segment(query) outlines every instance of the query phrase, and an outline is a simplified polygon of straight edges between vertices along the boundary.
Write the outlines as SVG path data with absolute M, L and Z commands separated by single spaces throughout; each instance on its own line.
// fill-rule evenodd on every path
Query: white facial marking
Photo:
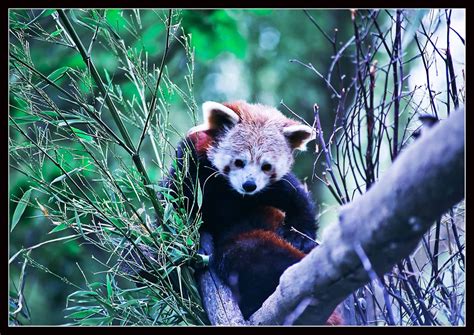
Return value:
M 222 172 L 225 168 L 226 166 L 230 165 L 233 157 L 229 154 L 223 151 L 217 151 L 216 153 L 211 156 L 211 161 L 216 168 Z
M 265 189 L 268 185 L 281 179 L 290 170 L 293 159 L 289 151 L 286 155 L 284 151 L 266 152 L 258 152 L 252 157 L 248 151 L 242 152 L 231 152 L 219 147 L 212 151 L 209 157 L 214 166 L 227 178 L 232 188 L 239 193 L 243 195 L 253 195 Z M 243 185 L 247 182 L 252 182 L 256 185 L 254 190 L 245 190 Z M 270 164 L 271 168 L 267 171 L 262 170 L 263 164 Z M 258 157 L 258 159 L 251 159 L 254 157 Z M 240 161 L 236 165 L 236 160 Z
M 297 132 L 302 132 L 306 130 L 309 137 L 311 128 L 306 126 L 297 125 L 293 126 L 286 126 L 286 119 L 275 114 L 275 110 L 267 111 L 257 110 L 255 118 L 249 117 L 243 119 L 231 127 L 226 128 L 219 136 L 216 143 L 208 153 L 208 158 L 214 166 L 228 182 L 233 189 L 240 194 L 250 196 L 262 191 L 270 185 L 279 180 L 290 171 L 294 159 L 292 153 L 295 148 L 289 144 L 288 137 Z M 213 102 L 205 106 L 204 110 L 211 110 Z M 261 169 L 263 164 L 271 164 L 270 168 Z M 246 191 L 243 187 L 247 181 Z M 225 111 L 227 116 L 232 114 Z M 307 144 L 304 139 L 302 144 Z M 241 160 L 236 164 L 236 159 Z M 254 108 L 262 108 L 260 105 Z
M 269 181 L 269 177 L 261 170 L 260 165 L 258 165 L 253 162 L 249 162 L 242 168 L 232 169 L 228 177 L 231 184 L 234 189 L 241 194 L 246 195 L 252 195 L 259 192 L 266 187 Z M 243 187 L 244 183 L 253 181 L 257 187 L 252 191 L 246 191 Z

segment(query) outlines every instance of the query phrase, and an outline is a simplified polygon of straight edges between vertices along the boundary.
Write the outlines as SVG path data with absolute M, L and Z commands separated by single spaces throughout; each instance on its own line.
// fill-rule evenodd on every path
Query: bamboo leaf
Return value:
M 48 233 L 49 234 L 50 234 L 64 230 L 68 228 L 68 227 L 67 223 L 63 222 L 65 223 L 62 223 L 57 226 Z
M 57 69 L 50 74 L 49 74 L 47 78 L 54 82 L 55 82 L 60 79 L 66 74 L 69 69 L 69 67 L 62 67 L 58 69 Z M 61 32 L 60 29 L 59 32 Z
M 197 183 L 197 203 L 199 208 L 201 208 L 203 200 L 203 196 L 201 187 L 199 183 Z
M 114 317 L 95 317 L 97 318 L 92 318 L 82 319 L 80 322 L 81 325 L 100 325 L 109 324 L 113 318 Z
M 106 279 L 106 283 L 108 299 L 111 301 L 112 301 L 113 297 L 113 291 L 110 276 L 107 272 Z
M 76 225 L 77 225 L 82 236 L 85 238 L 85 237 L 84 233 L 82 229 L 82 225 L 78 214 L 76 210 L 74 210 L 75 216 Z
M 82 319 L 98 313 L 101 310 L 93 309 L 87 309 L 89 310 L 85 310 L 72 313 L 66 317 L 69 317 L 67 318 Z
M 81 168 L 74 168 L 74 169 L 67 173 L 68 174 L 63 174 L 60 176 L 59 176 L 52 181 L 51 181 L 50 185 L 51 185 L 57 182 L 64 180 L 67 176 L 79 171 L 83 169 Z
M 29 202 L 31 192 L 31 188 L 24 193 L 17 206 L 13 214 L 12 220 L 11 223 L 11 231 L 13 231 L 13 230 L 19 221 L 27 206 Z
M 77 128 L 71 126 L 71 128 L 76 135 L 83 140 L 87 142 L 93 142 L 93 137 L 89 135 L 89 134 L 84 131 Z

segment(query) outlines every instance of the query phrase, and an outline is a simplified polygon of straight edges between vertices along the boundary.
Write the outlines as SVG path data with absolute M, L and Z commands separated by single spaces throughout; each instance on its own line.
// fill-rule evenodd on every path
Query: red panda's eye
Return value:
M 272 165 L 268 163 L 266 163 L 262 165 L 261 169 L 266 172 L 270 171 L 272 169 Z
M 234 163 L 236 167 L 241 168 L 243 168 L 245 165 L 244 161 L 240 160 L 241 159 L 236 159 Z

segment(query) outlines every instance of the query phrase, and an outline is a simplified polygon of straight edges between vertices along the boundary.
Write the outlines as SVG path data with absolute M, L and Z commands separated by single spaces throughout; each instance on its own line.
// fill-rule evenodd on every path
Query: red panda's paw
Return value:
M 294 247 L 300 250 L 306 254 L 310 252 L 311 250 L 317 246 L 317 243 L 309 238 L 298 233 L 293 233 L 293 234 L 286 238 Z
M 335 311 L 331 314 L 331 315 L 326 322 L 326 325 L 343 325 L 344 321 L 341 314 L 339 312 Z
M 298 232 L 291 231 L 285 230 L 287 229 L 283 227 L 277 231 L 280 236 L 281 236 L 294 247 L 299 250 L 306 254 L 307 254 L 314 248 L 319 245 L 315 241 L 308 237 Z

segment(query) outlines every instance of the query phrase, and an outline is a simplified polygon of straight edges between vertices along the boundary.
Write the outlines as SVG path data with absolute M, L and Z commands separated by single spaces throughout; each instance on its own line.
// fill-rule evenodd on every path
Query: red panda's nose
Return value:
M 251 192 L 255 190 L 257 187 L 254 181 L 252 180 L 248 180 L 242 185 L 243 189 L 247 192 Z

